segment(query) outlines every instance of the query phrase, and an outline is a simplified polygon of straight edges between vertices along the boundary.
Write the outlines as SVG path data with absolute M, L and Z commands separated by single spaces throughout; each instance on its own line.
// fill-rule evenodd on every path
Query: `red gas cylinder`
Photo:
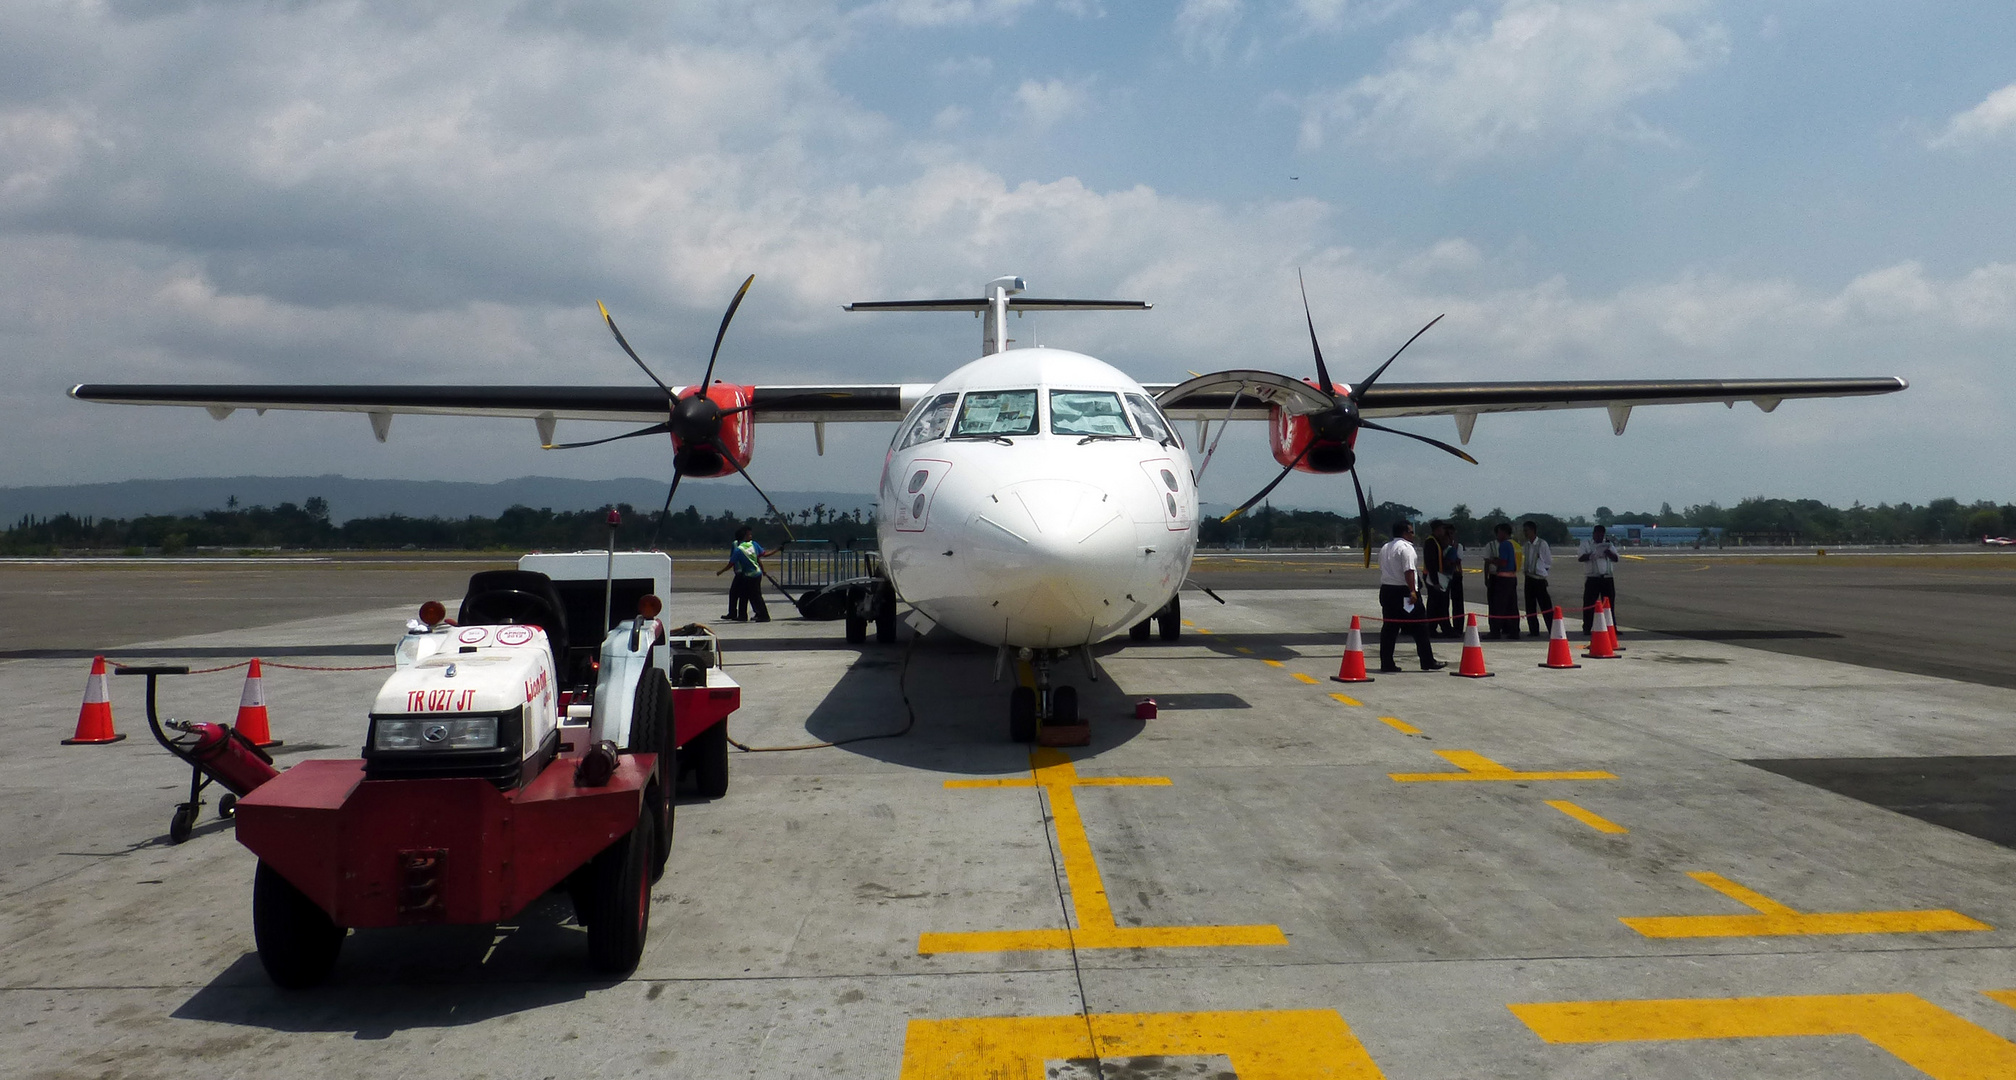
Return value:
M 1143 721 L 1156 719 L 1158 714 L 1158 704 L 1153 698 L 1147 698 L 1137 702 L 1135 709 L 1135 719 Z
M 184 730 L 198 737 L 188 752 L 190 757 L 227 789 L 242 796 L 278 775 L 267 757 L 226 725 L 207 723 L 183 724 Z

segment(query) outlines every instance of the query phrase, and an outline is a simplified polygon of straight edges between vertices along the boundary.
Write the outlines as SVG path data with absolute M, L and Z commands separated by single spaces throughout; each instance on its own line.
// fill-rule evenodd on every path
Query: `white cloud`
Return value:
M 1039 81 L 1031 79 L 1023 81 L 1014 93 L 1014 101 L 1024 121 L 1037 131 L 1046 130 L 1081 113 L 1089 102 L 1089 93 L 1086 83 L 1071 83 L 1057 79 Z
M 1950 118 L 1944 131 L 1927 142 L 1931 148 L 1965 147 L 1989 142 L 2016 132 L 2016 82 L 1989 94 L 1981 103 Z
M 1442 30 L 1416 36 L 1395 48 L 1389 67 L 1343 88 L 1315 95 L 1305 103 L 1301 137 L 1305 149 L 1320 146 L 1333 129 L 1401 156 L 1423 157 L 1453 163 L 1530 149 L 1568 136 L 1646 134 L 1647 127 L 1628 114 L 1629 107 L 1644 96 L 1673 87 L 1683 76 L 1727 54 L 1726 34 L 1719 26 L 1699 20 L 1696 0 L 1507 0 L 1489 21 L 1473 8 L 1458 15 Z
M 1174 30 L 1186 56 L 1202 55 L 1215 61 L 1222 58 L 1229 44 L 1231 35 L 1242 18 L 1243 8 L 1240 0 L 1184 0 L 1174 19 Z
M 1035 0 L 884 0 L 867 10 L 888 17 L 903 25 L 916 26 L 936 26 L 970 24 L 1006 25 L 1013 22 Z

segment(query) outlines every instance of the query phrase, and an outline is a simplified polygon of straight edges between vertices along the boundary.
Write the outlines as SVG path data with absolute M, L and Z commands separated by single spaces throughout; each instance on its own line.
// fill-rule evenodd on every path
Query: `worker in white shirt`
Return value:
M 1525 594 L 1525 609 L 1530 633 L 1536 636 L 1542 634 L 1542 618 L 1545 622 L 1547 631 L 1551 633 L 1554 620 L 1549 582 L 1552 561 L 1550 544 L 1539 536 L 1536 523 L 1530 520 L 1523 523 L 1524 555 L 1523 565 Z
M 1584 564 L 1586 577 L 1583 598 L 1582 626 L 1585 637 L 1589 636 L 1594 620 L 1594 608 L 1598 597 L 1609 600 L 1613 619 L 1615 604 L 1614 568 L 1620 558 L 1615 546 L 1606 540 L 1606 528 L 1601 524 L 1593 528 L 1591 537 L 1578 545 L 1578 560 Z
M 1419 557 L 1413 542 L 1413 528 L 1405 519 L 1394 522 L 1392 538 L 1380 551 L 1380 598 L 1383 622 L 1380 634 L 1381 673 L 1396 673 L 1402 670 L 1394 661 L 1394 648 L 1403 629 L 1414 638 L 1422 671 L 1431 671 L 1446 667 L 1446 663 L 1434 657 L 1428 634 L 1427 614 L 1420 588 Z

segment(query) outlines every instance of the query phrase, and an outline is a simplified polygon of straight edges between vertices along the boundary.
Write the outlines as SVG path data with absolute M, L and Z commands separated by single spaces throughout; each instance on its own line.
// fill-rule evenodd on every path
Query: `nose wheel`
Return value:
M 1034 686 L 1017 685 L 1011 692 L 1009 703 L 1009 734 L 1012 742 L 1031 743 L 1036 741 L 1040 725 L 1073 726 L 1082 723 L 1077 688 L 1069 685 L 1052 688 L 1050 684 L 1052 656 L 1049 650 L 1039 650 L 1029 659 L 1035 675 Z

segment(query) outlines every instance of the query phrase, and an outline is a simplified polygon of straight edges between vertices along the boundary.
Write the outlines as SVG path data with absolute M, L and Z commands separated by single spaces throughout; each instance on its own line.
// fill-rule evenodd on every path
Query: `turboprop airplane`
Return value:
M 828 422 L 898 421 L 880 481 L 876 526 L 885 574 L 851 611 L 849 634 L 871 616 L 891 641 L 898 599 L 926 629 L 935 624 L 997 649 L 996 679 L 1013 651 L 1032 662 L 1038 685 L 1014 689 L 1009 704 L 1011 738 L 1030 741 L 1040 718 L 1064 724 L 1078 719 L 1075 687 L 1051 687 L 1052 665 L 1077 650 L 1094 678 L 1090 646 L 1122 634 L 1180 636 L 1180 597 L 1198 539 L 1198 482 L 1230 421 L 1266 420 L 1279 474 L 1228 518 L 1253 506 L 1293 471 L 1351 475 L 1369 547 L 1369 511 L 1356 471 L 1359 435 L 1366 430 L 1414 438 L 1475 465 L 1475 459 L 1454 445 L 1380 424 L 1376 418 L 1452 415 L 1464 444 L 1481 413 L 1604 407 L 1618 435 L 1640 405 L 1750 401 L 1768 413 L 1788 398 L 1862 396 L 1905 390 L 1902 378 L 1438 383 L 1380 383 L 1406 345 L 1357 385 L 1332 380 L 1303 294 L 1316 378 L 1312 380 L 1256 369 L 1227 369 L 1178 384 L 1144 384 L 1088 355 L 1056 348 L 1009 348 L 1007 315 L 1026 311 L 1149 310 L 1147 302 L 1028 298 L 1023 278 L 999 277 L 975 298 L 854 303 L 849 311 L 972 311 L 983 317 L 981 356 L 932 383 L 761 387 L 714 380 L 724 336 L 754 277 L 737 292 L 722 320 L 702 380 L 682 387 L 665 383 L 633 350 L 605 308 L 600 312 L 619 345 L 656 386 L 78 385 L 69 395 L 92 402 L 203 407 L 220 421 L 239 409 L 365 412 L 379 441 L 386 441 L 395 413 L 509 417 L 533 419 L 543 447 L 567 450 L 635 437 L 668 436 L 674 452 L 667 511 L 683 478 L 740 475 L 762 494 L 749 472 L 755 423 L 811 423 L 820 454 Z M 649 426 L 606 438 L 555 444 L 559 420 L 632 421 Z M 1197 462 L 1178 432 L 1181 421 L 1194 422 Z

